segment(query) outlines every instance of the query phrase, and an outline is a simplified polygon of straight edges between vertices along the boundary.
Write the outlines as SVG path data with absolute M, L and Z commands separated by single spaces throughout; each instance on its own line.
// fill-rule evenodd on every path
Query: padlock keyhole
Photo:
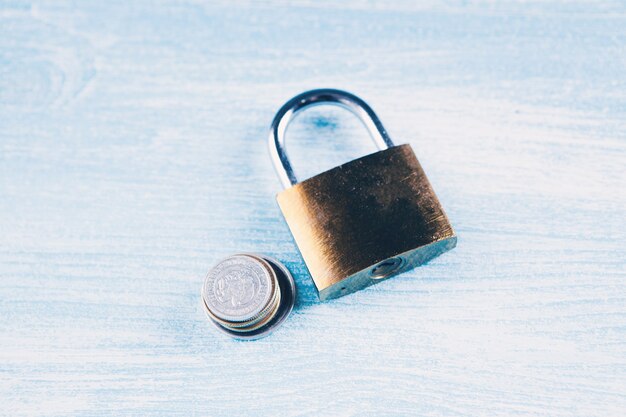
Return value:
M 394 274 L 396 272 L 402 267 L 404 262 L 401 257 L 393 257 L 395 258 L 390 258 L 374 266 L 370 272 L 370 277 L 377 280 L 382 279 Z

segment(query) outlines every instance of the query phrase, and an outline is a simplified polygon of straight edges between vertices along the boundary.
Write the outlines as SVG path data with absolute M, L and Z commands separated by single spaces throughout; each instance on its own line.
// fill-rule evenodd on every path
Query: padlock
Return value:
M 284 189 L 277 196 L 277 201 L 314 282 L 321 301 L 343 296 L 420 265 L 455 247 L 457 239 L 453 229 L 410 145 L 395 146 L 375 113 L 363 100 L 345 91 L 330 89 L 320 89 L 302 93 L 289 101 L 277 112 L 270 129 L 269 146 L 272 159 Z M 305 108 L 321 104 L 334 104 L 348 109 L 363 122 L 379 151 L 356 159 L 298 183 L 285 150 L 285 132 L 292 118 Z

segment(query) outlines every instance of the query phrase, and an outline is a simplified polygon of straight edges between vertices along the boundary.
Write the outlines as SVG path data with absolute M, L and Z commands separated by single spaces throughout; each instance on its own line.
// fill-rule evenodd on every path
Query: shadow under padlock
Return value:
M 277 201 L 310 273 L 321 301 L 343 296 L 420 265 L 456 246 L 456 235 L 410 145 L 394 145 L 375 113 L 363 100 L 347 92 L 330 89 L 320 89 L 302 93 L 286 103 L 275 116 L 270 129 L 269 146 L 271 156 L 284 190 L 277 195 Z M 285 132 L 290 122 L 299 111 L 320 104 L 334 104 L 344 107 L 356 115 L 366 127 L 379 151 L 343 164 L 301 182 L 297 181 L 285 150 Z

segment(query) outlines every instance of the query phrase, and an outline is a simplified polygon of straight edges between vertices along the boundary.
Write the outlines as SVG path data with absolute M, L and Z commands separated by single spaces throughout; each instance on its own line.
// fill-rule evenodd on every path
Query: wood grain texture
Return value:
M 0 415 L 336 416 L 624 416 L 626 410 L 626 6 L 616 2 L 448 2 L 444 5 L 403 2 L 303 2 L 296 6 L 281 2 L 37 2 L 0 0 Z M 265 147 L 267 129 L 276 109 L 295 94 L 319 86 L 346 89 L 364 98 L 376 110 L 396 143 L 411 143 L 459 236 L 458 248 L 421 268 L 345 298 L 321 305 L 273 197 L 280 188 Z M 262 252 L 284 261 L 294 274 L 299 292 L 294 314 L 274 336 L 255 342 L 234 342 L 213 331 L 203 314 L 198 296 L 205 272 L 218 258 L 240 251 Z M 356 121 L 339 109 L 316 108 L 290 126 L 289 147 L 298 174 L 303 178 L 375 149 Z

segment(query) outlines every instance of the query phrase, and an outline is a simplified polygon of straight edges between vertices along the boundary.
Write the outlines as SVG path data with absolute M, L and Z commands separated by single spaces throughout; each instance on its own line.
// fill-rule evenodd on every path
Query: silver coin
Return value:
M 247 255 L 234 255 L 223 260 L 210 270 L 205 280 L 202 293 L 205 304 L 210 313 L 222 320 L 234 322 L 245 322 L 253 319 L 261 313 L 272 299 L 275 291 L 275 279 L 272 271 L 265 263 Z
M 248 256 L 268 267 L 271 271 L 274 282 L 273 293 L 265 308 L 254 317 L 246 321 L 234 321 L 224 320 L 218 317 L 212 312 L 207 304 L 204 294 L 204 286 L 202 291 L 203 307 L 210 321 L 222 332 L 235 339 L 250 340 L 258 339 L 267 336 L 284 322 L 291 312 L 295 302 L 296 292 L 294 280 L 287 268 L 275 259 L 263 255 L 247 254 L 241 254 L 233 256 Z

